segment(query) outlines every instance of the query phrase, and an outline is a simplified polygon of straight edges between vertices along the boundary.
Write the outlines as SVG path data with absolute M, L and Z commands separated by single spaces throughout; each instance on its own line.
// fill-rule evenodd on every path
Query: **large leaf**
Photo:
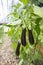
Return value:
M 29 1 L 30 0 L 21 0 L 19 1 L 24 2 L 22 3 L 26 5 Z
M 42 3 L 43 3 L 43 0 L 37 0 Z
M 33 11 L 34 9 L 34 14 L 35 14 L 43 18 L 43 8 L 41 8 L 37 6 L 34 5 Z

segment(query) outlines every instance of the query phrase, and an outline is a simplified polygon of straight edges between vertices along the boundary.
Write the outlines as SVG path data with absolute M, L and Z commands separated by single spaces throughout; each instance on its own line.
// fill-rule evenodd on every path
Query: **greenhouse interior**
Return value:
M 0 65 L 43 65 L 43 0 L 0 0 Z

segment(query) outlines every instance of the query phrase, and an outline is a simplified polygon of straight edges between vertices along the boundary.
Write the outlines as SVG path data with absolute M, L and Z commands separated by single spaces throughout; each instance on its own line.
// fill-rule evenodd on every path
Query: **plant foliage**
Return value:
M 8 34 L 11 37 L 11 40 L 12 40 L 12 46 L 13 46 L 14 50 L 17 48 L 17 45 L 19 40 L 21 44 L 21 46 L 20 46 L 20 53 L 19 56 L 21 60 L 20 61 L 19 65 L 24 65 L 27 64 L 27 65 L 33 65 L 32 61 L 34 61 L 35 59 L 38 59 L 40 61 L 40 59 L 42 59 L 38 48 L 35 47 L 39 44 L 39 45 L 43 45 L 42 43 L 43 43 L 43 8 L 41 8 L 37 6 L 38 0 L 32 0 L 32 1 L 31 0 L 19 0 L 18 4 L 17 5 L 14 5 L 12 7 L 13 8 L 13 12 L 10 13 L 8 16 L 9 19 L 11 16 L 14 16 L 12 17 L 12 21 L 11 22 L 15 23 L 12 25 L 11 23 L 10 26 L 8 25 L 7 26 L 11 27 L 9 28 L 9 30 L 8 30 Z M 23 30 L 24 27 L 26 28 L 26 30 Z M 22 42 L 21 42 L 21 36 L 22 36 Z M 29 31 L 31 31 L 30 33 Z M 29 39 L 29 37 L 31 38 Z M 25 44 L 25 47 L 24 44 Z M 25 38 L 25 37 L 27 37 Z M 30 44 L 30 43 L 32 43 Z M 32 45 L 31 45 L 32 44 Z

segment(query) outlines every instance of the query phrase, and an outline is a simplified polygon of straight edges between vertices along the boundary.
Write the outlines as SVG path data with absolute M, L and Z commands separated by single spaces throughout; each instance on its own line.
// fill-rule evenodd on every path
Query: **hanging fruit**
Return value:
M 19 41 L 16 49 L 16 55 L 19 56 L 20 52 L 20 45 L 21 45 Z
M 26 28 L 23 28 L 22 31 L 21 38 L 21 42 L 23 46 L 26 46 Z
M 34 40 L 32 32 L 33 31 L 28 29 L 29 39 L 30 44 L 34 44 Z

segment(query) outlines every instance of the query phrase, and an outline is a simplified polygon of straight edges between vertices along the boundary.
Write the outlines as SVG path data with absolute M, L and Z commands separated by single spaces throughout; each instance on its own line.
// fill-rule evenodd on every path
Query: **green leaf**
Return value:
M 34 5 L 33 10 L 34 10 L 34 14 L 35 14 L 41 17 L 42 19 L 43 17 L 43 8 L 41 8 L 37 6 Z
M 19 1 L 23 2 L 24 6 L 25 5 L 30 1 L 28 0 L 21 0 Z
M 41 20 L 41 18 L 37 18 L 36 21 L 35 29 L 38 35 L 40 34 L 40 28 L 39 23 Z
M 12 47 L 15 51 L 16 50 L 17 44 L 18 43 L 12 43 Z
M 42 3 L 43 3 L 43 0 L 37 0 Z
M 19 63 L 19 65 L 23 65 L 23 59 L 21 59 Z

